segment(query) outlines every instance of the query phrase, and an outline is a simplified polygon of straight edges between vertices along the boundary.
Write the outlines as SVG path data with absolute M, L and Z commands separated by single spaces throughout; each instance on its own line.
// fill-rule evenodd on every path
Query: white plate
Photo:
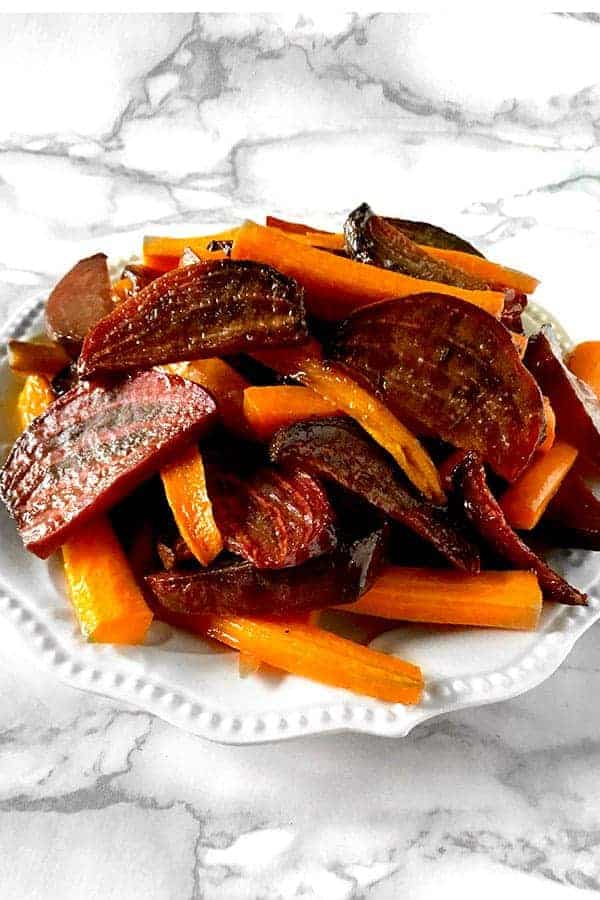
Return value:
M 521 633 L 464 628 L 405 625 L 381 634 L 371 645 L 420 664 L 427 680 L 422 704 L 410 707 L 379 702 L 288 675 L 259 674 L 239 679 L 236 653 L 217 649 L 161 623 L 153 624 L 147 643 L 140 648 L 85 644 L 74 625 L 65 594 L 60 561 L 45 563 L 23 550 L 12 523 L 3 508 L 0 514 L 0 612 L 14 625 L 35 657 L 65 683 L 131 703 L 193 733 L 220 742 L 241 744 L 283 739 L 301 735 L 347 730 L 397 737 L 407 735 L 416 724 L 449 711 L 503 700 L 531 689 L 549 677 L 567 655 L 575 642 L 600 616 L 600 597 L 595 583 L 600 575 L 600 554 L 578 551 L 556 553 L 553 562 L 577 587 L 592 591 L 588 608 L 547 605 L 538 632 Z M 40 331 L 43 297 L 32 300 L 0 333 L 0 347 L 11 336 L 22 338 Z M 0 409 L 10 411 L 16 386 L 4 355 L 0 360 Z M 4 414 L 0 426 L 0 442 L 7 445 L 11 438 Z

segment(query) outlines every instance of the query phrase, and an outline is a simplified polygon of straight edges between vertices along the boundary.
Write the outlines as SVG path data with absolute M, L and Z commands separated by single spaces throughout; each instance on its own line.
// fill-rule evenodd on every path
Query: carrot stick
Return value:
M 258 387 L 250 386 L 243 393 L 243 408 L 245 417 L 256 436 L 262 440 L 269 440 L 277 429 L 305 419 L 321 418 L 337 414 L 339 411 L 335 405 L 320 397 L 310 388 L 298 386 L 274 386 Z
M 435 258 L 446 262 L 465 272 L 480 278 L 492 284 L 505 286 L 527 294 L 534 292 L 539 283 L 538 279 L 520 271 L 505 267 L 499 264 L 475 255 L 454 250 L 419 245 L 426 253 Z
M 143 243 L 143 254 L 145 261 L 149 258 L 165 258 L 178 261 L 186 247 L 190 248 L 202 259 L 209 259 L 220 258 L 214 253 L 206 249 L 212 241 L 225 240 L 233 240 L 237 234 L 238 228 L 232 228 L 220 232 L 206 235 L 183 237 L 153 236 L 144 236 Z
M 136 582 L 124 553 L 106 516 L 99 516 L 85 526 L 62 547 L 64 568 L 69 596 L 83 635 L 91 641 L 117 643 L 142 643 L 153 617 Z M 24 429 L 53 402 L 54 394 L 48 381 L 40 376 L 29 376 L 18 400 L 18 411 L 21 424 Z
M 62 346 L 56 343 L 42 343 L 14 340 L 10 340 L 8 344 L 8 359 L 11 370 L 22 375 L 41 375 L 53 377 L 70 364 L 71 359 Z
M 128 299 L 133 288 L 133 283 L 131 279 L 127 277 L 124 277 L 112 282 L 112 290 L 114 302 L 121 302 Z
M 166 368 L 173 373 L 199 384 L 211 393 L 217 404 L 219 414 L 224 425 L 231 431 L 243 437 L 248 437 L 249 429 L 244 414 L 244 391 L 249 385 L 248 381 L 231 366 L 219 358 L 208 358 L 200 360 L 172 364 Z
M 315 228 L 304 223 L 297 223 L 282 219 L 267 214 L 265 221 L 266 226 L 276 228 L 286 233 L 303 235 L 312 234 L 324 234 L 331 235 L 335 233 Z M 339 233 L 335 236 L 343 241 L 344 235 Z
M 563 441 L 557 441 L 547 453 L 537 454 L 533 462 L 523 474 L 513 483 L 508 488 L 501 497 L 500 504 L 508 521 L 514 528 L 529 530 L 537 525 L 551 500 L 557 492 L 562 482 L 576 460 L 578 452 L 575 448 Z
M 200 563 L 205 566 L 209 565 L 223 549 L 223 541 L 213 515 L 212 506 L 208 493 L 203 462 L 200 452 L 196 446 L 192 446 L 181 453 L 168 465 L 161 470 L 161 477 L 166 496 L 180 533 L 189 548 Z
M 231 255 L 233 259 L 247 259 L 272 265 L 281 272 L 298 280 L 306 288 L 308 309 L 317 317 L 328 320 L 342 319 L 356 309 L 379 300 L 428 292 L 448 294 L 471 302 L 498 316 L 504 307 L 504 293 L 491 291 L 470 291 L 438 283 L 418 279 L 377 267 L 363 264 L 301 244 L 282 232 L 247 221 L 240 228 L 235 238 Z
M 340 368 L 319 358 L 320 348 L 315 340 L 302 347 L 258 352 L 251 355 L 280 374 L 291 376 L 358 422 L 373 439 L 389 452 L 415 486 L 426 496 L 438 502 L 445 502 L 445 497 L 438 472 L 428 453 L 413 434 L 376 398 L 356 383 Z
M 544 396 L 543 401 L 546 430 L 544 441 L 538 446 L 538 452 L 545 453 L 549 451 L 554 445 L 556 437 L 556 417 L 548 397 Z
M 389 566 L 379 577 L 371 588 L 356 603 L 337 607 L 342 610 L 392 619 L 419 622 L 531 630 L 536 628 L 542 607 L 542 594 L 536 577 L 533 573 L 524 571 L 487 571 L 477 575 L 469 575 L 451 570 Z
M 308 232 L 304 234 L 294 233 L 287 233 L 286 236 L 293 240 L 305 245 L 321 249 L 330 249 L 335 250 L 344 249 L 345 245 L 345 240 L 343 235 L 339 234 L 331 234 L 324 232 Z
M 600 399 L 600 341 L 586 341 L 577 345 L 568 357 L 568 367 L 573 373 L 587 384 L 596 395 Z
M 419 702 L 423 687 L 421 670 L 415 665 L 359 645 L 307 623 L 292 621 L 278 621 L 231 616 L 216 616 L 206 617 L 188 616 L 188 626 L 241 652 L 247 653 L 276 668 L 320 682 L 390 702 L 412 704 Z

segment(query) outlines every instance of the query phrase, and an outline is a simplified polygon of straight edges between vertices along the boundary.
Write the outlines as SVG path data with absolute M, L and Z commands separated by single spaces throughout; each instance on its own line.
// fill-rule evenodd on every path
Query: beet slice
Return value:
M 552 534 L 562 546 L 600 551 L 600 501 L 582 475 L 576 469 L 569 472 L 556 495 L 551 502 L 544 516 L 544 529 Z
M 176 571 L 157 573 L 146 577 L 146 583 L 156 601 L 171 612 L 182 614 L 288 615 L 306 610 L 326 608 L 337 604 L 353 602 L 370 586 L 377 574 L 383 561 L 385 542 L 384 530 L 380 529 L 342 546 L 335 552 L 313 559 L 299 566 L 276 570 L 259 570 L 247 561 L 237 561 L 218 564 L 196 572 Z
M 442 249 L 454 250 L 485 258 L 483 254 L 466 240 L 438 226 L 423 222 L 391 217 L 386 217 L 387 221 L 398 228 L 415 243 Z
M 228 550 L 241 556 L 259 568 L 277 569 L 300 564 L 311 558 L 332 551 L 337 542 L 334 526 L 334 513 L 324 490 L 312 476 L 302 471 L 282 472 L 270 467 L 263 467 L 248 478 L 243 479 L 219 466 L 207 465 L 207 473 L 210 496 L 216 521 Z
M 333 418 L 304 421 L 279 430 L 270 443 L 270 456 L 274 461 L 289 465 L 298 465 L 339 485 L 366 500 L 375 507 L 428 541 L 456 567 L 474 573 L 480 569 L 478 552 L 451 523 L 443 509 L 411 494 L 400 472 L 394 465 L 390 457 L 349 419 Z
M 512 332 L 523 334 L 522 314 L 526 307 L 528 302 L 527 295 L 522 292 L 511 289 L 507 289 L 505 293 L 504 307 L 500 319 L 503 325 Z
M 456 480 L 462 492 L 465 512 L 479 534 L 498 556 L 506 560 L 519 569 L 532 570 L 537 576 L 545 598 L 551 600 L 570 605 L 585 605 L 587 601 L 586 595 L 571 586 L 529 547 L 525 544 L 508 523 L 501 508 L 490 490 L 482 461 L 475 453 L 467 452 L 456 473 Z
M 484 310 L 458 298 L 431 292 L 382 302 L 356 312 L 339 327 L 332 346 L 332 355 L 377 393 L 403 422 L 421 435 L 437 437 L 456 447 L 476 450 L 503 477 L 511 482 L 525 469 L 540 441 L 545 426 L 542 395 L 534 379 L 522 363 L 506 328 Z
M 372 264 L 417 278 L 455 286 L 472 290 L 484 290 L 490 287 L 488 283 L 445 262 L 432 257 L 390 220 L 374 214 L 368 204 L 364 203 L 349 214 L 344 226 L 344 231 L 347 250 L 352 258 L 360 262 Z
M 52 338 L 61 343 L 73 357 L 77 356 L 86 335 L 101 319 L 113 310 L 112 292 L 106 254 L 99 253 L 79 261 L 55 286 L 46 303 L 46 322 L 48 332 Z
M 534 376 L 543 392 L 549 398 L 556 416 L 558 431 L 564 439 L 575 446 L 596 465 L 600 467 L 600 404 L 595 394 L 588 385 L 571 372 L 563 362 L 562 352 L 550 326 L 544 326 L 540 332 L 529 339 L 525 359 L 525 363 Z
M 0 495 L 16 523 L 26 548 L 45 559 L 69 538 L 81 524 L 114 504 L 159 468 L 178 449 L 203 434 L 216 419 L 216 406 L 206 391 L 194 383 L 153 371 L 111 384 L 83 382 L 56 400 L 45 414 L 37 418 L 18 439 L 0 475 Z
M 86 338 L 80 359 L 80 373 L 86 375 L 101 373 L 121 373 L 167 363 L 293 344 L 307 339 L 303 290 L 296 282 L 267 266 L 245 261 L 214 260 L 174 269 L 154 280 L 137 294 L 120 304 L 93 329 Z

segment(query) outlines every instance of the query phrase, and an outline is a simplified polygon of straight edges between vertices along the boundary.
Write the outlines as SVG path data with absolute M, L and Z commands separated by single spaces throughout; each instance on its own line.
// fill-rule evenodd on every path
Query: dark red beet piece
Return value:
M 438 226 L 423 222 L 390 217 L 386 217 L 387 221 L 396 226 L 413 241 L 418 244 L 444 249 L 459 251 L 484 258 L 484 255 L 471 244 L 464 239 Z
M 503 512 L 488 486 L 483 464 L 476 454 L 468 452 L 458 469 L 456 479 L 462 493 L 465 511 L 477 531 L 498 556 L 506 560 L 519 569 L 532 570 L 537 576 L 545 599 L 571 605 L 585 605 L 587 601 L 586 595 L 571 586 L 529 547 L 525 544 L 508 523 Z
M 558 492 L 551 502 L 544 517 L 548 529 L 562 546 L 600 551 L 600 501 L 582 475 L 577 470 L 571 470 L 564 480 Z
M 208 465 L 207 470 L 209 492 L 216 521 L 228 550 L 241 556 L 259 568 L 277 569 L 301 564 L 310 558 L 332 551 L 337 544 L 334 526 L 334 514 L 324 490 L 312 476 L 303 471 L 285 472 L 265 467 L 244 480 L 218 466 Z
M 549 398 L 557 419 L 557 430 L 564 439 L 575 446 L 596 465 L 600 467 L 600 403 L 592 390 L 566 367 L 562 359 L 562 353 L 550 326 L 545 326 L 538 334 L 530 338 L 525 356 L 525 363 L 537 381 L 545 395 Z
M 196 572 L 174 571 L 157 573 L 146 578 L 146 583 L 155 599 L 163 607 L 177 614 L 200 614 L 205 613 L 251 615 L 287 615 L 306 610 L 326 608 L 341 603 L 352 603 L 370 586 L 382 563 L 384 546 L 384 530 L 378 530 L 341 547 L 335 552 L 310 560 L 302 565 L 278 570 L 259 570 L 246 561 L 238 561 L 212 566 Z
M 101 373 L 121 373 L 167 363 L 295 344 L 307 339 L 303 290 L 297 283 L 267 266 L 245 261 L 214 260 L 174 269 L 154 280 L 137 294 L 120 304 L 87 335 L 80 358 L 80 374 L 87 375 Z
M 475 450 L 503 477 L 511 482 L 525 469 L 538 445 L 545 426 L 542 395 L 534 379 L 521 362 L 508 330 L 490 314 L 470 303 L 450 296 L 428 293 L 378 303 L 356 312 L 339 327 L 332 349 L 333 356 L 377 393 L 401 420 L 419 434 L 437 437 L 456 447 Z
M 100 253 L 81 260 L 60 280 L 51 293 L 46 304 L 46 320 L 48 333 L 63 345 L 72 356 L 76 356 L 87 333 L 105 316 L 113 310 L 112 292 L 109 273 L 105 254 Z
M 413 496 L 391 458 L 348 418 L 328 418 L 301 422 L 279 430 L 273 437 L 270 447 L 270 455 L 273 461 L 288 465 L 297 465 L 332 481 L 366 500 L 375 507 L 428 541 L 456 567 L 474 573 L 479 572 L 479 557 L 477 551 L 450 522 L 445 511 L 423 499 Z
M 26 548 L 45 559 L 66 541 L 84 522 L 113 505 L 154 472 L 181 447 L 203 434 L 216 419 L 215 403 L 204 389 L 189 381 L 152 371 L 112 384 L 83 382 L 63 395 L 18 438 L 0 475 L 0 495 L 14 518 Z
M 512 289 L 505 289 L 505 294 L 504 307 L 500 319 L 503 325 L 511 331 L 519 334 L 523 334 L 522 314 L 527 305 L 528 300 L 526 294 Z M 495 290 L 502 290 L 502 286 L 495 286 Z
M 374 214 L 368 204 L 364 203 L 349 214 L 344 226 L 346 248 L 353 259 L 403 273 L 413 277 L 473 290 L 484 290 L 490 287 L 488 283 L 445 262 L 431 256 L 401 230 L 393 221 Z

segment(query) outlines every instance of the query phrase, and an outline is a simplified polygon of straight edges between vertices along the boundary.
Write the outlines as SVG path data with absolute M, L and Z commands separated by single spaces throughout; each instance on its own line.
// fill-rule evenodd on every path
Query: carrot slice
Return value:
M 438 472 L 430 456 L 415 436 L 375 397 L 356 383 L 340 368 L 319 358 L 320 349 L 316 341 L 312 341 L 300 348 L 283 349 L 257 352 L 254 357 L 280 374 L 291 376 L 355 420 L 379 444 L 391 454 L 413 484 L 427 497 L 437 502 L 445 502 L 445 497 Z
M 581 343 L 576 346 L 569 356 L 567 362 L 569 369 L 589 386 L 599 399 L 600 397 L 600 341 L 587 341 Z
M 423 687 L 423 679 L 420 669 L 415 665 L 359 645 L 310 624 L 298 621 L 280 621 L 232 616 L 213 616 L 209 617 L 187 616 L 187 627 L 219 641 L 241 652 L 249 653 L 263 662 L 288 672 L 389 702 L 410 704 L 419 703 Z
M 465 272 L 480 278 L 490 283 L 511 288 L 526 294 L 533 293 L 538 285 L 539 280 L 525 273 L 501 265 L 479 256 L 455 250 L 446 249 L 420 245 L 421 249 L 433 257 L 446 262 Z
M 244 391 L 243 404 L 244 415 L 250 426 L 259 439 L 268 440 L 278 428 L 307 419 L 327 417 L 339 413 L 339 409 L 329 401 L 322 398 L 309 388 L 298 386 L 272 386 L 260 387 L 250 386 Z
M 337 607 L 346 611 L 392 619 L 418 622 L 530 630 L 536 629 L 542 606 L 542 595 L 537 578 L 533 573 L 524 571 L 487 571 L 475 576 L 451 570 L 391 566 L 383 571 L 369 591 L 353 604 Z
M 203 462 L 200 452 L 195 445 L 184 451 L 161 471 L 161 477 L 166 496 L 180 533 L 189 548 L 200 563 L 205 566 L 209 565 L 223 549 L 223 541 L 213 515 L 212 505 L 208 494 Z
M 153 616 L 135 579 L 125 555 L 107 517 L 98 516 L 62 547 L 68 592 L 83 635 L 91 641 L 134 644 L 143 642 Z M 50 383 L 42 376 L 29 376 L 18 400 L 19 418 L 24 429 L 52 403 L 54 396 Z
M 217 357 L 178 363 L 165 367 L 169 371 L 194 382 L 209 390 L 217 404 L 218 412 L 224 425 L 231 431 L 243 437 L 247 437 L 249 429 L 244 414 L 244 390 L 249 387 L 249 382 L 231 366 Z
M 240 228 L 233 242 L 232 259 L 245 259 L 270 264 L 280 271 L 298 280 L 306 289 L 308 307 L 315 316 L 328 320 L 342 319 L 359 307 L 384 299 L 401 297 L 430 291 L 459 297 L 480 306 L 498 317 L 504 307 L 504 293 L 492 291 L 471 291 L 410 277 L 399 273 L 353 261 L 303 244 L 282 232 L 246 221 Z
M 507 519 L 514 528 L 529 530 L 537 525 L 550 502 L 557 492 L 562 482 L 576 460 L 578 452 L 575 448 L 563 441 L 557 441 L 550 450 L 542 454 L 537 454 L 533 462 L 523 474 L 509 486 L 502 496 L 500 504 Z
M 544 396 L 543 401 L 546 429 L 544 441 L 538 446 L 538 452 L 545 453 L 549 451 L 554 445 L 556 437 L 556 417 L 550 401 L 548 397 Z

